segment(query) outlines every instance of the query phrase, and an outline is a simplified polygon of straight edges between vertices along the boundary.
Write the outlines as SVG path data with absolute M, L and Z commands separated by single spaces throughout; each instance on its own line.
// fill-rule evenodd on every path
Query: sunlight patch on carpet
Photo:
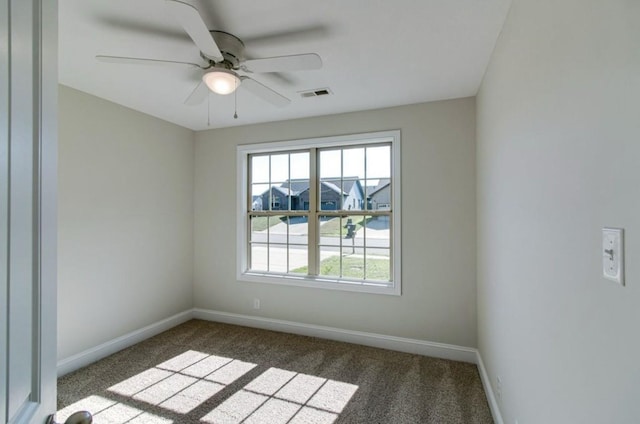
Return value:
M 294 372 L 282 370 L 275 368 L 270 368 L 244 387 L 245 389 L 254 392 L 270 396 L 273 395 L 297 374 Z
M 255 423 L 284 424 L 288 423 L 305 424 L 330 424 L 336 421 L 338 417 L 358 389 L 356 385 L 330 380 L 315 376 L 274 368 L 270 368 L 252 381 L 201 419 L 203 423 L 212 424 L 222 423 L 226 424 Z
M 213 424 L 227 424 L 240 423 L 250 415 L 264 403 L 269 397 L 249 392 L 243 390 L 234 394 L 212 411 L 201 419 L 202 422 Z
M 186 368 L 210 356 L 205 353 L 189 350 L 156 366 L 156 368 L 164 369 L 171 371 L 181 371 Z
M 237 360 L 233 360 L 227 364 L 205 377 L 206 380 L 227 385 L 230 384 L 248 372 L 256 366 L 256 364 L 254 364 Z
M 156 368 L 152 368 L 144 371 L 137 375 L 121 382 L 109 388 L 109 391 L 128 397 L 132 396 L 174 374 L 170 372 Z
M 134 376 L 112 386 L 107 389 L 111 392 L 182 414 L 187 414 L 254 368 L 256 364 L 190 350 L 161 363 L 152 369 L 148 369 Z
M 175 414 L 187 415 L 254 369 L 258 364 L 189 350 L 154 367 L 143 371 L 108 388 L 107 392 L 114 395 L 115 399 L 91 395 L 58 411 L 57 420 L 63 423 L 68 416 L 79 410 L 87 410 L 94 415 L 94 424 L 174 424 Z M 266 370 L 234 393 L 199 420 L 206 424 L 253 424 L 260 423 L 279 424 L 330 424 L 334 423 L 358 389 L 356 385 L 272 367 Z M 171 419 L 152 414 L 141 409 L 140 402 L 159 407 L 170 412 Z M 126 403 L 122 398 L 134 400 L 135 407 Z
M 319 409 L 337 413 L 341 413 L 351 398 L 355 393 L 358 387 L 358 386 L 346 383 L 330 380 L 328 380 L 309 401 L 308 405 Z

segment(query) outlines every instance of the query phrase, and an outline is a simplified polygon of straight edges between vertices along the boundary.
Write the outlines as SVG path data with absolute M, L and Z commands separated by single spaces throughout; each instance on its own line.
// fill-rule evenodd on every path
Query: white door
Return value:
M 56 394 L 56 232 L 57 140 L 56 110 L 57 104 L 57 2 L 53 0 L 0 0 L 0 365 L 0 423 L 43 424 L 55 410 Z

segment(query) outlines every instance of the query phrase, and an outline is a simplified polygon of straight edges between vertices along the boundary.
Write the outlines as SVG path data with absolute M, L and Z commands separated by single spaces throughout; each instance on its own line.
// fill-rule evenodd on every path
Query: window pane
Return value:
M 291 168 L 290 173 L 290 178 L 293 180 L 301 179 L 308 180 L 310 176 L 309 173 L 309 152 L 304 152 L 302 153 L 295 153 L 290 155 Z
M 386 145 L 385 146 L 369 147 L 366 148 L 366 177 L 370 179 L 373 178 L 390 178 L 390 146 Z
M 287 216 L 273 216 L 269 218 L 269 226 L 268 230 L 269 234 L 269 243 L 277 243 L 286 244 L 288 239 L 288 231 Z
M 361 147 L 359 148 L 343 149 L 343 174 L 344 178 L 359 179 L 365 179 L 365 149 Z
M 308 245 L 308 217 L 304 216 L 293 216 L 287 217 L 289 238 L 289 244 L 299 244 Z
M 250 269 L 256 271 L 268 271 L 267 250 L 267 245 L 259 243 L 251 243 L 251 262 L 249 266 Z
M 374 249 L 368 248 L 366 251 L 366 280 L 390 281 L 390 249 Z
M 381 178 L 379 179 L 372 179 L 366 180 L 366 195 L 368 199 L 368 205 L 367 209 L 376 210 L 391 210 L 391 180 L 388 178 Z
M 279 185 L 281 184 L 272 184 L 269 192 L 269 196 L 270 200 L 269 203 L 270 208 L 269 209 L 273 211 L 286 210 L 288 209 L 288 204 L 289 198 L 288 194 L 289 190 L 287 187 L 284 188 Z
M 309 187 L 309 181 L 307 180 L 305 184 L 306 187 L 302 191 L 298 191 L 297 199 L 298 199 L 297 203 L 297 207 L 296 210 L 302 210 L 309 211 L 310 209 L 310 201 L 309 196 L 310 192 Z
M 345 222 L 343 235 L 346 240 L 350 240 L 352 239 L 356 241 L 356 244 L 363 245 L 363 240 L 364 234 L 362 229 L 365 224 L 365 217 L 361 215 L 351 215 L 346 218 Z
M 340 179 L 334 180 L 321 181 L 319 186 L 320 200 L 320 210 L 338 210 L 342 203 L 342 191 L 340 185 Z
M 347 278 L 364 279 L 364 257 L 363 253 L 360 248 L 359 250 L 352 254 L 352 248 L 344 246 L 343 248 L 342 263 L 342 276 Z
M 319 155 L 320 163 L 319 177 L 323 179 L 328 178 L 341 178 L 341 150 L 322 150 Z
M 341 277 L 341 257 L 340 252 L 336 248 L 328 247 L 320 247 L 320 267 L 319 274 L 320 276 L 335 277 Z
M 343 226 L 346 221 L 344 221 L 339 217 L 335 217 L 319 216 L 320 230 L 319 232 L 320 236 L 320 244 L 327 246 L 340 246 L 344 231 Z
M 271 155 L 271 174 L 270 183 L 280 183 L 284 182 L 289 179 L 289 154 L 280 154 L 276 155 Z
M 251 171 L 252 183 L 269 183 L 269 156 L 253 156 L 251 163 L 252 166 Z
M 251 210 L 255 210 L 259 211 L 268 209 L 269 199 L 269 184 L 253 184 L 251 188 L 251 195 L 252 199 Z
M 270 225 L 268 229 L 269 237 L 269 271 L 276 272 L 287 272 L 287 252 L 286 245 L 288 238 L 288 231 L 287 218 L 283 216 L 274 216 L 269 218 L 269 223 Z
M 368 210 L 371 209 L 371 204 L 370 197 L 372 192 L 374 192 L 376 187 L 378 183 L 378 179 L 370 180 L 372 179 L 368 179 L 361 181 L 361 182 L 363 186 L 365 202 L 364 209 Z
M 286 245 L 274 244 L 269 244 L 269 271 L 274 272 L 280 272 L 282 273 L 287 272 L 287 260 L 288 254 Z
M 282 184 L 280 188 L 284 192 L 289 194 L 290 210 L 309 210 L 309 179 L 293 179 Z
M 293 217 L 288 217 L 288 226 L 289 262 L 289 270 L 305 266 L 307 266 L 308 259 L 307 255 L 308 247 L 308 218 L 292 216 Z
M 308 247 L 305 245 L 289 245 L 289 272 L 293 273 L 302 274 L 308 274 Z
M 263 216 L 254 216 L 250 218 L 251 220 L 251 232 L 250 241 L 254 242 L 267 243 L 267 230 L 270 224 L 269 217 Z
M 360 180 L 346 179 L 342 181 L 343 201 L 342 210 L 362 210 L 364 207 L 364 194 Z
M 369 216 L 366 220 L 365 229 L 361 232 L 366 235 L 366 247 L 390 247 L 390 216 L 379 216 L 373 217 Z

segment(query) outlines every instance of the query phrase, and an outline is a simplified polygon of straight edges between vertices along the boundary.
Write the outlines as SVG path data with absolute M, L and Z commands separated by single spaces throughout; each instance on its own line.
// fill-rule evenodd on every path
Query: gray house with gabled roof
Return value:
M 288 187 L 277 186 L 273 186 L 260 195 L 261 201 L 253 203 L 254 210 L 289 210 L 289 199 L 291 196 L 291 192 Z M 292 198 L 292 209 L 295 209 L 295 205 Z M 268 208 L 270 204 L 272 208 Z
M 345 210 L 364 210 L 365 200 L 364 188 L 358 178 L 344 178 L 343 180 L 337 179 L 323 179 L 320 184 L 320 194 L 321 210 L 339 210 L 342 204 Z M 271 204 L 271 210 L 288 210 L 289 206 L 289 198 L 291 201 L 291 210 L 308 210 L 309 206 L 309 180 L 288 180 L 280 185 L 272 187 L 261 195 L 261 205 L 266 211 Z M 254 206 L 257 206 L 260 202 L 254 202 Z
M 376 187 L 371 191 L 367 193 L 369 198 L 369 208 L 373 210 L 389 210 L 391 205 L 391 185 L 389 179 L 381 179 Z

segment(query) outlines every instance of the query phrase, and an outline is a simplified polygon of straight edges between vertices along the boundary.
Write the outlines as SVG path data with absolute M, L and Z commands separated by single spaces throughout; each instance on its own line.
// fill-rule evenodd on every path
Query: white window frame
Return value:
M 237 146 L 237 280 L 243 282 L 254 282 L 327 289 L 371 293 L 401 296 L 401 167 L 400 130 L 387 131 L 338 136 L 247 144 Z M 367 280 L 357 281 L 321 276 L 304 276 L 288 274 L 276 274 L 259 272 L 248 270 L 248 218 L 247 203 L 249 186 L 248 177 L 249 158 L 251 154 L 298 150 L 312 148 L 345 147 L 353 145 L 365 145 L 377 143 L 391 143 L 391 188 L 393 209 L 391 216 L 391 221 L 392 281 L 387 284 Z

